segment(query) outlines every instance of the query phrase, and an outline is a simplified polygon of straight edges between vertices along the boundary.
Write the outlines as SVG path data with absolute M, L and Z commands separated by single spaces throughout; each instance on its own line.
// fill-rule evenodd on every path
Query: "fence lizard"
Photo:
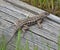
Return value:
M 44 12 L 40 14 L 33 17 L 30 17 L 26 19 L 22 20 L 20 20 L 18 24 L 19 24 L 20 30 L 21 28 L 23 32 L 26 32 L 29 28 L 31 26 L 36 24 L 40 27 L 39 28 L 43 27 L 41 25 L 44 19 L 45 18 L 50 14 L 48 12 Z

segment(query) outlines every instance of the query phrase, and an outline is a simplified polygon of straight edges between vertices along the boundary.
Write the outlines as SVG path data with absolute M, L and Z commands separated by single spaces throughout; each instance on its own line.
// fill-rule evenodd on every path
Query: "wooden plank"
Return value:
M 14 8 L 15 11 L 19 12 L 21 11 L 18 11 L 15 9 Z M 28 13 L 28 12 L 27 11 L 27 13 Z
M 4 12 L 10 15 L 16 17 L 14 18 L 24 19 L 26 16 L 23 14 L 15 11 L 11 9 L 6 7 L 0 6 L 0 11 Z M 22 12 L 21 10 L 20 12 Z M 21 16 L 22 16 L 22 17 L 21 18 Z
M 37 25 L 30 27 L 30 30 L 36 33 L 36 34 L 41 35 L 47 38 L 56 42 L 57 44 L 57 40 L 59 39 L 57 39 L 59 35 L 60 30 L 59 32 L 60 28 L 58 31 L 57 29 L 59 28 L 55 29 L 54 28 L 56 27 L 51 27 L 51 26 L 45 23 L 44 23 L 42 28 L 40 30 Z M 53 30 L 53 31 L 52 32 L 52 30 Z M 41 33 L 42 34 L 40 34 L 40 33 Z
M 9 42 L 11 38 L 12 38 L 15 33 L 17 29 L 15 25 L 13 25 L 7 28 L 0 28 L 0 37 L 2 34 L 5 35 L 7 42 Z
M 46 25 L 45 24 L 45 26 L 46 26 Z M 55 26 L 54 25 L 54 27 L 55 27 Z M 48 28 L 49 28 L 49 27 L 48 26 Z M 52 27 L 51 26 L 51 28 L 52 28 Z M 49 37 L 49 36 L 48 35 L 48 37 Z M 55 38 L 54 37 L 54 39 L 55 39 Z
M 58 24 L 55 25 L 58 26 L 60 24 L 56 25 Z M 52 22 L 55 23 L 53 25 L 56 23 Z M 54 25 L 54 27 L 55 27 L 55 26 Z M 49 37 L 49 36 L 48 35 L 48 37 Z
M 2 34 L 7 35 L 9 36 L 7 37 L 10 37 L 8 33 L 10 32 L 6 31 L 5 30 L 0 28 L 0 38 Z
M 10 45 L 8 45 L 7 50 L 15 50 L 15 47 L 14 47 Z
M 25 10 L 29 11 L 33 13 L 33 11 L 36 15 L 37 14 L 45 11 L 42 10 L 37 8 L 27 4 L 21 1 L 17 0 L 16 1 L 14 0 L 5 0 L 5 1 L 10 3 L 20 8 L 27 9 Z M 47 17 L 54 21 L 60 24 L 60 18 L 51 14 Z M 13 1 L 13 2 L 12 3 L 12 1 Z M 28 7 L 29 7 L 29 8 L 28 9 Z
M 31 42 L 35 42 L 33 43 L 40 45 L 38 46 L 44 45 L 42 46 L 47 46 L 47 42 L 49 44 L 51 48 L 56 49 L 57 49 L 57 44 L 44 38 L 44 37 L 39 36 L 31 32 L 27 32 L 24 37 L 25 38 L 31 41 Z
M 34 34 L 35 33 L 32 33 L 33 37 L 31 36 L 31 32 L 27 32 L 24 37 L 26 39 L 29 41 L 33 42 L 34 44 L 38 44 L 37 45 L 42 47 L 43 49 L 43 46 L 47 46 L 47 42 L 49 44 L 52 49 L 57 49 L 57 44 L 48 40 L 47 40 L 44 38 Z M 13 40 L 9 43 L 12 43 L 15 47 L 15 43 L 14 45 L 16 39 L 16 37 L 14 38 L 15 40 L 11 39 Z M 43 38 L 43 42 L 42 40 Z M 33 38 L 33 39 L 32 40 L 32 38 Z M 24 44 L 24 43 L 23 42 L 23 44 Z
M 17 27 L 9 22 L 4 20 L 1 18 L 0 19 L 0 36 L 3 34 L 6 36 L 7 42 L 9 41 L 12 36 L 13 36 L 17 29 Z
M 0 11 L 0 18 L 2 18 L 2 19 L 7 21 L 8 22 L 14 25 L 18 25 L 17 24 L 19 20 L 19 19 L 6 13 Z
M 5 35 L 7 42 L 10 40 L 11 37 L 13 36 L 15 32 L 14 31 L 16 27 L 16 26 L 15 27 L 13 25 L 13 24 L 5 20 L 3 20 L 2 18 L 0 18 L 0 36 L 2 36 L 3 33 Z M 12 28 L 10 28 L 11 26 Z M 1 17 L 1 16 L 0 16 Z M 5 17 L 5 16 L 4 17 Z M 12 27 L 13 26 L 13 27 Z M 14 28 L 13 27 L 14 27 Z M 11 32 L 12 31 L 12 32 Z
M 49 20 L 45 20 L 45 22 L 43 23 L 43 28 L 42 29 L 38 29 L 37 25 L 30 27 L 30 30 L 36 33 L 36 34 L 44 36 L 44 40 L 45 42 L 47 41 L 47 42 L 49 42 L 49 44 L 51 43 L 51 47 L 57 49 L 57 46 L 55 42 L 57 42 L 57 37 L 58 37 L 59 33 L 58 31 L 59 31 L 60 25 L 52 21 L 49 19 Z M 5 11 L 5 9 L 3 9 L 3 12 L 7 12 L 8 15 L 10 13 L 10 15 L 17 17 L 17 16 L 13 15 L 16 14 L 18 12 L 19 13 L 20 11 L 17 10 L 17 11 L 15 11 L 16 9 L 14 9 L 14 11 L 9 10 Z M 25 13 L 26 12 L 26 8 L 25 11 L 22 11 L 23 9 L 22 9 L 20 7 L 21 11 L 23 14 L 25 13 L 26 16 L 28 15 L 27 13 L 28 13 L 28 10 L 27 10 L 27 13 Z M 38 13 L 38 11 L 32 10 L 30 11 L 31 14 L 31 11 L 34 11 L 32 12 L 33 14 L 31 16 L 32 16 L 37 13 L 36 12 Z M 39 40 L 37 41 L 37 38 L 35 42 L 37 44 L 40 46 L 40 42 L 41 40 L 40 41 Z M 34 37 L 36 37 L 36 36 L 39 37 L 38 39 L 40 39 L 40 36 L 35 35 Z M 14 27 L 13 27 L 13 31 L 12 32 L 15 32 Z M 30 40 L 30 38 L 28 37 L 28 40 L 32 41 L 32 40 Z M 54 40 L 53 41 L 48 40 L 48 39 Z M 48 38 L 46 41 L 45 37 Z M 39 14 L 41 11 L 39 11 Z M 11 26 L 10 29 L 12 28 Z M 19 19 L 20 17 L 18 17 Z M 40 34 L 40 32 L 42 33 Z M 19 16 L 18 14 L 17 15 Z M 27 38 L 27 37 L 24 37 Z M 51 15 L 49 17 L 50 17 Z M 10 30 L 10 31 L 12 31 Z M 52 31 L 52 30 L 54 30 Z M 28 32 L 28 33 L 30 33 Z M 28 35 L 28 34 L 26 36 Z M 36 9 L 37 10 L 37 9 Z M 9 12 L 8 12 L 9 11 Z M 13 13 L 12 13 L 13 12 Z M 15 12 L 16 12 L 16 13 Z M 23 12 L 24 12 L 24 13 Z M 33 12 L 34 12 L 34 13 Z M 27 15 L 26 14 L 27 14 Z M 58 19 L 59 19 L 59 18 Z M 9 28 L 8 28 L 9 29 Z M 55 37 L 56 36 L 56 37 Z
M 28 40 L 29 46 L 30 49 L 33 50 L 33 46 L 36 45 L 38 46 L 38 50 L 43 50 L 44 48 L 45 47 L 46 47 L 45 50 L 49 50 L 47 49 L 48 47 L 44 45 L 40 45 L 40 46 L 37 44 L 31 41 L 29 41 L 29 39 L 22 38 L 21 42 L 23 43 L 21 43 L 24 47 L 26 43 L 26 40 Z M 11 45 L 15 47 L 15 40 L 17 39 L 13 38 L 11 42 L 8 44 Z M 55 49 L 50 48 L 53 50 Z
M 50 31 L 50 33 L 51 31 L 53 35 L 54 32 L 55 36 L 58 36 L 60 31 L 60 25 L 56 23 L 51 21 L 52 20 L 45 19 L 45 22 L 43 24 L 43 28 L 44 28 Z M 54 31 L 52 31 L 52 30 L 53 30 Z
M 7 42 L 10 40 L 11 36 L 10 37 L 10 32 L 4 29 L 1 29 L 0 27 L 0 36 L 1 38 L 3 34 L 4 35 L 6 39 L 6 43 Z
M 11 26 L 12 24 L 0 18 L 0 28 L 4 28 L 5 29 Z
M 11 21 L 16 23 L 18 21 L 14 21 L 17 19 L 15 18 L 14 18 L 8 15 L 1 12 L 0 13 L 0 27 L 1 29 L 5 29 L 5 31 L 9 31 L 11 36 L 13 36 L 13 35 L 16 31 L 18 29 L 17 26 L 16 27 L 13 22 L 12 24 Z M 6 17 L 5 18 L 5 16 L 6 16 Z M 9 21 L 10 21 L 10 22 L 9 23 Z
M 23 12 L 22 10 L 23 10 L 22 8 L 20 11 L 15 9 L 11 7 L 12 8 L 9 7 L 7 8 L 13 10 L 11 11 L 16 11 L 17 14 L 17 12 L 20 13 L 21 11 L 22 11 L 22 13 L 23 13 L 22 16 L 24 13 L 25 17 L 26 16 L 28 16 L 30 15 L 28 14 L 29 12 L 26 13 L 27 14 L 27 15 L 25 15 L 26 10 L 25 12 L 24 10 Z M 31 15 L 30 17 L 34 15 L 35 14 L 30 14 Z M 6 12 L 7 12 L 7 11 L 6 10 Z M 23 16 L 23 18 L 24 18 L 24 17 Z
M 15 8 L 14 10 L 16 10 Z M 25 13 L 24 11 L 23 13 Z M 20 14 L 20 11 L 19 12 Z M 28 13 L 28 12 L 27 11 L 27 13 Z
M 32 12 L 32 13 L 38 14 L 36 12 L 34 12 L 34 10 L 38 11 L 38 10 L 36 10 L 36 8 L 32 6 L 29 5 L 23 2 L 20 1 L 18 0 L 15 1 L 15 0 L 12 0 L 13 2 L 11 2 L 11 0 L 3 0 L 12 4 L 11 4 L 19 7 L 23 9 L 26 9 L 28 11 Z M 43 10 L 40 10 L 39 12 L 41 11 L 41 12 L 43 12 Z M 33 11 L 30 10 L 34 9 Z M 28 7 L 30 8 L 28 9 Z M 19 3 L 20 3 L 20 4 Z M 34 9 L 35 8 L 35 9 Z M 38 9 L 38 8 L 37 8 Z
M 21 19 L 22 18 L 23 19 L 29 16 L 30 16 L 30 17 L 35 15 L 23 9 L 13 6 L 14 7 L 10 6 L 2 6 L 4 5 L 0 6 L 0 10 L 6 13 L 11 15 L 16 17 L 17 18 Z M 22 17 L 20 17 L 21 15 Z M 3 9 L 2 10 L 2 8 L 3 8 Z M 4 10 L 5 9 L 7 10 Z M 8 10 L 10 11 L 7 11 Z M 9 12 L 10 13 L 8 13 L 8 12 Z M 12 12 L 14 13 L 11 13 Z M 24 16 L 25 17 L 23 17 L 23 16 Z
M 9 9 L 18 13 L 19 14 L 20 13 L 26 16 L 33 16 L 33 14 L 31 12 L 27 11 L 22 8 L 19 8 L 13 5 L 14 6 L 11 6 L 12 4 L 10 6 L 6 5 L 1 5 L 0 7 L 3 7 Z M 24 13 L 23 14 L 23 12 L 24 12 Z M 41 12 L 40 11 L 40 13 L 41 13 Z

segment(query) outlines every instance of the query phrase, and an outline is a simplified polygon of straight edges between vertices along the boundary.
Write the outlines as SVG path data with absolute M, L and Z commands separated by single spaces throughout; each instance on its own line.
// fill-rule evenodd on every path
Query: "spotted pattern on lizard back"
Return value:
M 37 24 L 40 28 L 42 23 L 44 19 L 45 18 L 50 14 L 48 12 L 44 12 L 40 14 L 33 17 L 30 17 L 26 19 L 22 20 L 19 21 L 20 30 L 21 28 L 23 32 L 24 32 L 29 29 L 29 27 L 36 24 Z

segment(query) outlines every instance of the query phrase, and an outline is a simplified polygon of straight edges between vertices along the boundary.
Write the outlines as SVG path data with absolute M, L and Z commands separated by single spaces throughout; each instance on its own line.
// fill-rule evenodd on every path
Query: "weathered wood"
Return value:
M 49 20 L 48 21 L 48 22 L 45 22 L 41 25 L 43 25 L 43 28 L 41 29 L 38 28 L 38 26 L 32 26 L 30 30 L 31 30 L 36 33 L 45 37 L 54 41 L 57 42 L 58 39 L 57 39 L 60 33 L 58 32 L 60 32 L 60 28 L 56 28 L 52 26 L 52 28 L 49 22 L 48 24 Z M 46 20 L 45 19 L 45 21 L 46 21 Z M 53 24 L 52 23 L 52 25 L 53 25 Z M 55 26 L 56 26 L 56 25 L 55 24 Z M 52 30 L 53 30 L 53 31 L 52 32 Z M 40 34 L 40 33 L 41 33 L 42 34 Z
M 15 47 L 14 47 L 10 45 L 8 45 L 7 50 L 15 50 Z
M 10 23 L 6 21 L 1 18 L 0 19 L 0 28 L 5 29 L 11 26 L 11 23 Z
M 9 27 L 14 26 L 10 23 L 2 19 L 2 18 L 0 18 L 0 37 L 1 35 L 4 34 L 8 42 L 13 35 L 15 33 L 13 32 L 15 28 L 12 27 L 12 28 Z M 11 29 L 12 29 L 12 30 Z M 10 31 L 11 30 L 11 31 Z M 12 31 L 12 32 L 11 31 Z
M 29 16 L 31 17 L 35 15 L 30 12 L 20 8 L 18 10 L 18 6 L 16 9 L 16 7 L 12 7 L 5 5 L 7 6 L 2 6 L 4 5 L 0 6 L 0 9 L 3 8 L 1 11 L 2 11 L 13 16 L 15 16 L 17 18 L 21 19 L 22 18 L 23 19 Z M 22 16 L 24 17 L 19 17 Z M 5 9 L 7 10 L 4 10 Z M 8 10 L 10 11 L 7 11 Z M 8 13 L 8 12 L 9 12 L 10 13 Z M 12 14 L 12 12 L 13 12 L 13 13 Z
M 7 42 L 11 39 L 12 36 L 10 36 L 11 32 L 7 31 L 8 30 L 2 29 L 0 27 L 0 37 L 1 39 L 2 35 L 4 35 L 6 39 L 6 43 Z
M 6 13 L 2 12 L 0 12 L 0 17 L 1 15 L 0 19 L 1 17 L 4 21 L 5 20 L 10 23 L 14 25 L 18 25 L 17 24 L 19 20 L 19 19 Z
M 4 33 L 2 34 L 6 34 L 6 36 L 10 38 L 7 39 L 9 39 L 13 36 L 17 29 L 19 29 L 14 25 L 16 24 L 18 20 L 27 18 L 27 16 L 34 17 L 32 16 L 39 14 L 37 13 L 45 12 L 43 10 L 36 8 L 32 6 L 28 5 L 25 3 L 18 0 L 12 0 L 12 3 L 14 2 L 13 7 L 12 4 L 10 4 L 7 5 L 5 2 L 6 5 L 2 4 L 0 7 L 0 17 L 1 21 L 0 19 L 1 23 L 3 23 L 3 25 L 0 25 L 0 30 L 1 34 Z M 51 49 L 51 50 L 55 50 L 56 49 L 57 50 L 57 48 L 58 36 L 60 35 L 59 30 L 60 32 L 60 18 L 55 16 L 51 14 L 48 16 L 48 19 L 44 19 L 44 22 L 42 23 L 42 27 L 40 30 L 37 25 L 32 26 L 30 27 L 30 31 L 29 31 L 26 33 L 25 34 L 24 39 L 22 41 L 23 45 L 27 38 L 28 42 L 29 40 L 30 45 L 31 49 L 33 45 L 31 44 L 37 44 L 41 50 L 43 50 L 44 46 L 46 49 L 44 50 L 47 50 L 47 43 L 50 45 Z M 15 46 L 14 43 L 16 41 L 13 41 L 13 38 L 10 44 L 14 46 Z M 32 34 L 34 38 L 32 41 L 32 37 L 30 33 L 32 33 Z M 11 2 L 11 0 L 7 0 L 10 2 Z M 7 3 L 8 3 L 8 2 L 7 1 Z M 22 3 L 23 3 L 23 4 L 22 5 Z M 29 7 L 29 8 L 28 9 L 28 7 Z M 56 21 L 56 19 L 57 19 L 57 20 Z M 12 23 L 11 24 L 11 22 L 12 22 Z M 18 25 L 17 24 L 17 26 L 18 26 Z M 33 32 L 30 32 L 31 31 Z M 39 49 L 39 50 L 40 50 L 40 49 Z
M 0 7 L 0 11 L 1 11 L 8 14 L 8 15 L 13 16 L 16 18 L 20 19 L 24 19 L 25 17 L 25 15 L 17 12 L 11 9 L 1 6 Z M 22 16 L 22 17 L 21 18 L 21 16 Z M 23 18 L 23 16 L 24 16 L 24 17 Z
M 5 1 L 10 3 L 20 8 L 22 8 L 33 13 L 33 14 L 37 14 L 43 12 L 44 12 L 44 11 L 35 7 L 28 5 L 25 3 L 18 0 L 14 1 L 16 0 L 5 0 Z M 60 24 L 60 18 L 58 18 L 58 17 L 51 14 L 49 14 L 51 15 L 47 17 L 54 21 Z M 29 8 L 28 9 L 28 7 L 29 7 Z
M 50 36 L 49 34 L 48 38 Z M 55 27 L 55 26 L 54 25 L 54 27 Z M 58 31 L 57 30 L 57 32 L 58 32 Z M 54 31 L 54 33 L 55 33 L 55 32 Z
M 0 34 L 2 35 L 3 33 L 6 37 L 8 42 L 12 36 L 13 36 L 17 29 L 17 27 L 13 24 L 10 22 L 9 22 L 2 18 L 1 17 L 2 17 L 4 16 L 0 16 L 0 28 L 1 29 Z M 3 17 L 5 18 L 5 16 Z M 1 15 L 1 14 L 0 13 L 0 15 Z
M 35 14 L 38 14 L 34 11 L 36 10 L 37 12 L 38 10 L 35 9 L 39 9 L 32 6 L 28 5 L 27 4 L 22 2 L 18 0 L 17 1 L 13 0 L 12 1 L 14 2 L 11 2 L 11 0 L 3 0 L 10 3 L 23 9 L 27 9 L 26 10 L 31 12 Z M 43 10 L 40 10 L 40 12 L 43 12 Z M 31 10 L 34 9 L 33 11 Z M 29 6 L 29 10 L 28 8 Z M 19 5 L 19 3 L 20 3 L 20 4 Z
M 47 46 L 47 42 L 49 44 L 51 48 L 56 49 L 57 49 L 57 44 L 44 38 L 44 37 L 39 36 L 31 32 L 27 32 L 24 37 L 25 38 L 35 43 L 36 45 L 37 43 L 40 47 L 42 45 Z M 41 34 L 41 33 L 40 32 L 40 34 Z M 31 34 L 32 34 L 32 35 L 31 36 Z
M 45 46 L 45 50 L 49 50 L 47 49 L 48 47 L 47 45 L 43 43 L 43 44 L 42 43 L 39 43 L 36 41 L 36 42 L 33 41 L 30 41 L 30 39 L 27 38 L 22 38 L 21 43 L 24 46 L 26 44 L 26 40 L 28 40 L 29 46 L 30 49 L 33 50 L 34 45 L 37 45 L 38 46 L 38 50 L 43 50 Z M 16 45 L 15 45 L 15 41 L 17 40 L 15 39 L 16 37 L 12 39 L 12 41 L 9 43 L 10 45 L 15 47 Z M 51 49 L 54 50 L 53 48 L 49 48 Z M 31 35 L 30 33 L 29 35 Z M 35 38 L 34 38 L 35 41 Z M 36 39 L 37 40 L 37 39 Z M 37 43 L 36 43 L 37 42 Z

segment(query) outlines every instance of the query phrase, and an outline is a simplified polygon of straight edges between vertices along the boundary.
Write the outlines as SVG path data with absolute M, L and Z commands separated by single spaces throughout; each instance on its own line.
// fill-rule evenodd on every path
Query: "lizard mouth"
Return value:
M 45 12 L 45 15 L 48 16 L 50 14 L 47 12 Z

